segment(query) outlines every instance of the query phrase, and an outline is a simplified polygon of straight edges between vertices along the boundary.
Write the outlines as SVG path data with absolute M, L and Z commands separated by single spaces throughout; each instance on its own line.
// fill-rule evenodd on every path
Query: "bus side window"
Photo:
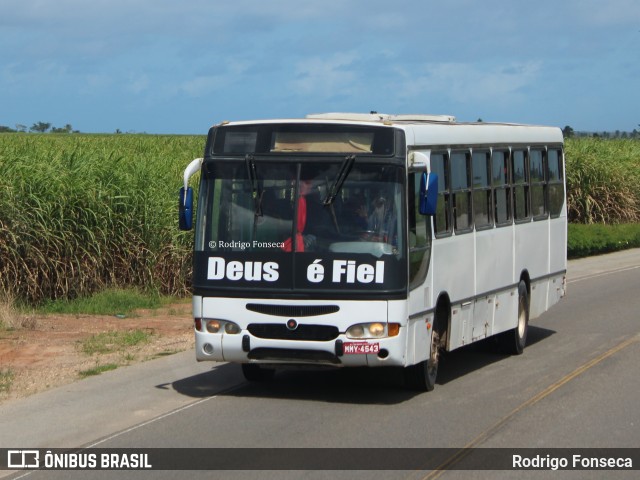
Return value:
M 451 203 L 449 185 L 450 185 L 449 174 L 448 153 L 432 153 L 430 163 L 430 171 L 438 175 L 438 201 L 436 211 L 436 215 L 433 217 L 435 236 L 439 238 L 450 235 L 452 231 L 451 224 Z
M 451 152 L 451 186 L 454 226 L 456 234 L 470 232 L 473 226 L 472 222 L 470 168 L 470 155 L 468 151 L 462 152 Z
M 420 184 L 422 175 L 422 171 L 409 173 L 408 186 L 409 238 L 409 275 L 410 289 L 416 288 L 422 284 L 427 274 L 431 251 L 431 230 L 428 221 L 429 216 L 421 215 L 419 211 Z
M 490 156 L 489 151 L 474 151 L 472 155 L 473 189 L 473 201 L 474 223 L 477 230 L 487 229 L 493 227 L 492 200 L 491 189 L 489 181 L 490 169 Z
M 564 189 L 562 163 L 562 151 L 557 149 L 549 149 L 548 154 L 548 185 L 549 209 L 551 217 L 555 218 L 560 215 L 564 201 Z
M 515 218 L 516 222 L 522 222 L 530 220 L 530 211 L 529 188 L 528 170 L 526 167 L 526 152 L 523 150 L 514 150 L 512 154 L 512 172 L 513 198 Z
M 545 155 L 543 151 L 539 149 L 531 149 L 529 157 L 530 174 L 531 208 L 534 220 L 539 220 L 547 218 L 548 212 L 546 205 L 546 196 L 547 192 L 546 183 L 546 168 Z
M 494 209 L 495 221 L 497 226 L 504 226 L 512 224 L 511 201 L 511 188 L 509 182 L 509 152 L 494 150 L 492 154 L 492 182 L 494 198 Z

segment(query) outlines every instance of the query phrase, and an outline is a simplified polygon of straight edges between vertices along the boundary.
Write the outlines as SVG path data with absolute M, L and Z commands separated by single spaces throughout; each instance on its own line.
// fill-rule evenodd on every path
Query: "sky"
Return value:
M 210 126 L 222 121 L 302 117 L 311 112 L 358 112 L 450 114 L 462 121 L 499 121 L 573 127 L 577 131 L 633 131 L 640 123 L 640 0 L 182 0 L 0 0 L 0 125 L 12 127 L 46 122 L 62 128 L 66 123 L 83 132 L 136 132 L 204 135 Z

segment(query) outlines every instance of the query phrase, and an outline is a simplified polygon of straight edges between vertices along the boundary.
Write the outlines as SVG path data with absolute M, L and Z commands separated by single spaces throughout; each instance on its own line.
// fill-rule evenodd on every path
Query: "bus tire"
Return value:
M 499 341 L 501 349 L 506 353 L 513 355 L 518 355 L 522 354 L 526 345 L 527 334 L 529 318 L 529 296 L 525 281 L 521 280 L 518 285 L 518 322 L 516 328 L 505 332 L 499 336 Z
M 241 365 L 243 374 L 246 380 L 254 382 L 266 381 L 272 379 L 275 373 L 275 370 L 262 367 L 257 364 L 245 363 Z
M 424 392 L 434 390 L 436 381 L 439 359 L 440 339 L 439 335 L 434 326 L 431 330 L 430 349 L 430 355 L 428 359 L 417 364 L 404 368 L 404 379 L 405 385 L 408 389 Z

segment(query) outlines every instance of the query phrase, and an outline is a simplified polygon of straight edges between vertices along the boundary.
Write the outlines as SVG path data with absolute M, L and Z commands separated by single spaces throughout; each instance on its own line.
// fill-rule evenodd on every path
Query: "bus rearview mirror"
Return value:
M 192 187 L 188 187 L 185 191 L 185 187 L 181 187 L 179 197 L 179 230 L 191 230 L 192 226 L 193 210 L 193 191 Z
M 423 172 L 420 185 L 420 199 L 419 210 L 420 214 L 433 216 L 436 212 L 438 193 L 438 177 L 436 173 L 429 173 Z

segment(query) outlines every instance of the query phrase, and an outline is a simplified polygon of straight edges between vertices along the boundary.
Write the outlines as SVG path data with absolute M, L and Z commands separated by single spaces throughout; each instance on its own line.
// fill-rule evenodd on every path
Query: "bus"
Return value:
M 524 352 L 529 321 L 547 310 L 565 295 L 567 217 L 562 133 L 559 128 L 503 123 L 465 123 L 446 115 L 390 115 L 373 112 L 368 114 L 331 113 L 310 115 L 301 119 L 224 122 L 210 128 L 203 157 L 192 161 L 184 171 L 184 186 L 180 189 L 179 222 L 181 230 L 192 230 L 195 203 L 195 234 L 193 260 L 193 308 L 196 360 L 240 363 L 246 380 L 269 380 L 276 369 L 288 366 L 367 367 L 396 367 L 406 387 L 425 392 L 435 387 L 440 354 L 493 336 L 497 347 L 514 355 Z M 199 172 L 197 203 L 188 179 Z

